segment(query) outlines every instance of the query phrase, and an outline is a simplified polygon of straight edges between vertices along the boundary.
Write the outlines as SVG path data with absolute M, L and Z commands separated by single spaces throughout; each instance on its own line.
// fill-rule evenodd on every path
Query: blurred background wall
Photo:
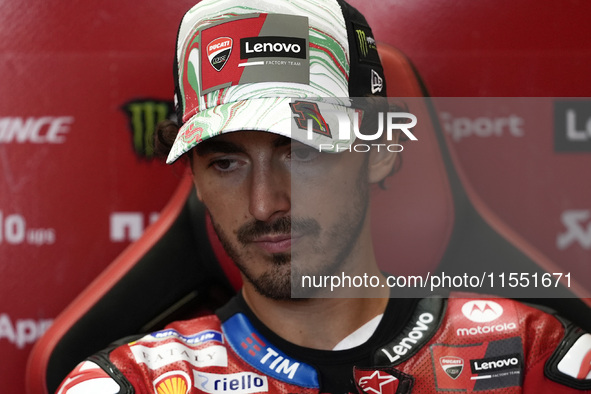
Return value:
M 157 217 L 179 180 L 183 166 L 166 167 L 154 160 L 148 144 L 156 121 L 172 116 L 172 60 L 178 22 L 193 1 L 68 1 L 0 0 L 0 387 L 7 392 L 23 392 L 25 363 L 32 345 L 65 306 Z M 438 109 L 442 125 L 473 187 L 492 210 L 545 255 L 588 285 L 591 271 L 591 100 L 574 105 L 567 97 L 591 97 L 591 31 L 590 25 L 591 3 L 581 0 L 550 1 L 392 0 L 369 1 L 351 0 L 368 18 L 377 40 L 401 49 L 415 65 L 433 97 L 562 97 L 533 112 L 511 106 L 488 112 L 455 103 Z M 560 117 L 568 112 L 576 119 L 569 130 Z

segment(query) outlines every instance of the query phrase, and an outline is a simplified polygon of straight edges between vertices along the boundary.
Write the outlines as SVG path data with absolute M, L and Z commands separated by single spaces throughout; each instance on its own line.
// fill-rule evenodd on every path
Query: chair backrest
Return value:
M 226 301 L 240 286 L 240 277 L 213 232 L 204 208 L 196 198 L 191 180 L 187 175 L 156 222 L 132 245 L 62 313 L 33 349 L 27 369 L 27 392 L 31 394 L 53 392 L 68 372 L 81 360 L 117 339 L 130 335 L 159 329 L 172 320 L 187 318 L 211 311 Z M 400 274 L 414 273 L 481 274 L 483 264 L 495 267 L 496 271 L 550 272 L 556 267 L 492 215 L 473 192 L 457 167 L 438 124 L 437 118 L 420 79 L 410 63 L 398 50 L 381 44 L 379 50 L 385 66 L 389 96 L 401 98 L 420 121 L 414 130 L 420 141 L 405 143 L 402 169 L 387 180 L 387 190 L 374 189 L 372 199 L 372 228 L 377 257 L 383 269 Z M 588 306 L 577 292 L 560 287 L 551 296 L 571 298 L 535 300 L 559 310 L 562 314 L 591 329 Z

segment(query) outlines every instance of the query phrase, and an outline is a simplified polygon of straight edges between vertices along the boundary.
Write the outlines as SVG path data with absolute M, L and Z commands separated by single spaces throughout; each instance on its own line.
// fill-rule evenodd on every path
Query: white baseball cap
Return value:
M 314 146 L 324 143 L 352 144 L 353 140 L 343 141 L 330 131 L 330 124 L 339 121 L 319 107 L 350 107 L 350 99 L 355 97 L 386 96 L 385 80 L 375 41 L 370 28 L 362 14 L 342 0 L 203 0 L 185 14 L 179 28 L 174 66 L 175 82 L 175 103 L 181 127 L 166 162 L 172 163 L 202 141 L 220 134 L 243 130 L 266 131 L 286 136 Z M 352 110 L 348 116 L 356 116 Z

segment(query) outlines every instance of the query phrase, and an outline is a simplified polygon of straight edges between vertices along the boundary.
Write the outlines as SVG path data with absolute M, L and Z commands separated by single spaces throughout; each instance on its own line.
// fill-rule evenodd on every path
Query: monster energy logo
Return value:
M 139 99 L 124 104 L 122 108 L 129 118 L 129 124 L 132 135 L 132 142 L 135 152 L 142 157 L 147 158 L 152 158 L 154 154 L 154 147 L 153 143 L 155 130 L 158 123 L 166 119 L 170 119 L 174 112 L 174 104 L 170 101 L 146 99 Z
M 377 58 L 377 48 L 375 39 L 370 35 L 370 31 L 363 28 L 356 28 L 355 30 L 357 37 L 359 48 L 362 60 L 371 61 L 378 61 L 379 63 L 379 58 Z M 372 51 L 370 54 L 370 49 Z
M 363 56 L 366 57 L 368 54 L 369 49 L 367 40 L 366 35 L 364 31 L 358 29 L 356 31 L 360 48 L 361 51 Z

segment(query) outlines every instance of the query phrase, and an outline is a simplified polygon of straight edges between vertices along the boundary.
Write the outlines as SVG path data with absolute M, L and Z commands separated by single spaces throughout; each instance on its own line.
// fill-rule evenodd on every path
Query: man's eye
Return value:
M 231 171 L 236 168 L 237 164 L 237 160 L 227 159 L 218 159 L 210 163 L 210 166 L 215 168 L 216 170 L 224 172 Z
M 303 161 L 311 161 L 317 158 L 319 152 L 309 147 L 300 147 L 296 148 L 292 148 L 291 152 L 291 156 L 292 160 Z

